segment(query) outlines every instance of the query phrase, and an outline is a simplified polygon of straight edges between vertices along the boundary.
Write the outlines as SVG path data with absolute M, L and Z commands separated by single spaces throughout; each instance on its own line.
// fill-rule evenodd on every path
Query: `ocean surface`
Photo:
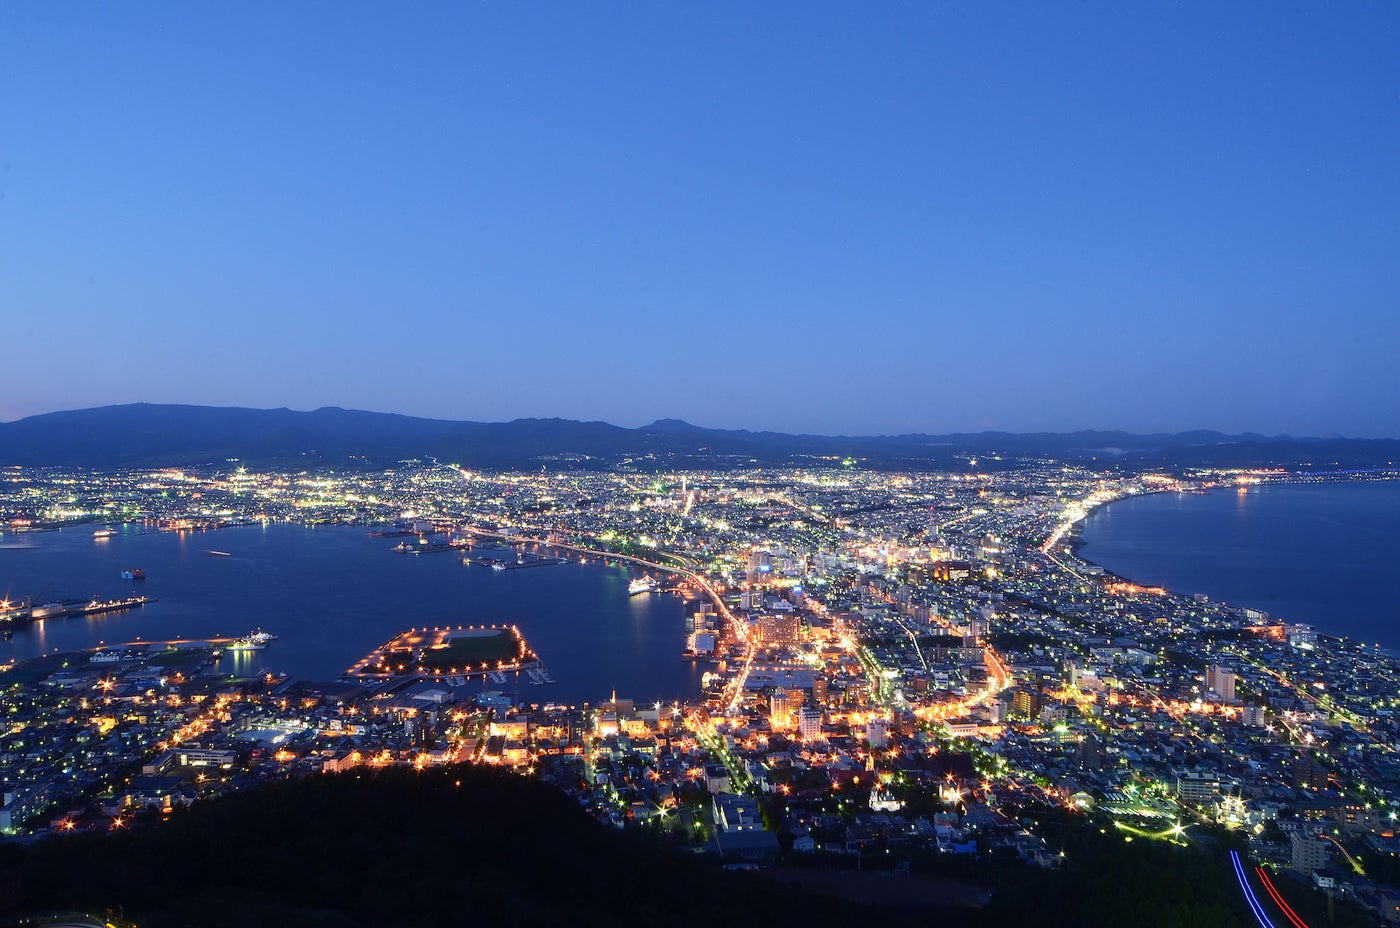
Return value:
M 1093 511 L 1083 524 L 1081 557 L 1139 583 L 1162 586 L 1184 594 L 1205 594 L 1212 600 L 1266 611 L 1275 619 L 1312 624 L 1323 634 L 1341 635 L 1400 651 L 1400 481 L 1271 486 L 1218 490 L 1205 494 L 1157 494 L 1121 500 Z
M 140 526 L 122 525 L 114 538 L 94 539 L 92 526 L 0 538 L 0 596 L 46 601 L 145 594 L 158 601 L 123 613 L 39 620 L 0 642 L 0 660 L 135 641 L 241 636 L 258 627 L 280 636 L 263 652 L 226 653 L 222 660 L 239 669 L 269 669 L 308 679 L 331 680 L 397 633 L 412 627 L 482 624 L 516 624 L 558 683 L 536 687 L 524 680 L 490 688 L 517 692 L 521 701 L 574 703 L 602 701 L 613 692 L 640 702 L 698 696 L 700 668 L 681 659 L 686 637 L 684 601 L 676 594 L 628 595 L 627 584 L 642 571 L 590 561 L 501 571 L 460 563 L 460 551 L 405 555 L 392 551 L 399 538 L 373 538 L 359 527 L 275 525 L 243 527 L 192 533 L 144 533 Z M 122 581 L 118 575 L 127 566 L 145 569 L 145 581 Z

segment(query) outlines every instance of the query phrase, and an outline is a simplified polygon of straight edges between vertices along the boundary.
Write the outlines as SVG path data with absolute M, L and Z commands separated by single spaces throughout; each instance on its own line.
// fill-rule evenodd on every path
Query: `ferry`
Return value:
M 103 539 L 118 535 L 117 531 L 109 527 L 105 527 L 95 531 L 93 534 L 95 539 Z
M 658 591 L 659 585 L 656 580 L 650 577 L 643 577 L 643 578 L 632 580 L 629 584 L 628 590 L 629 596 L 633 596 Z
M 270 642 L 277 639 L 276 635 L 260 630 L 255 630 L 249 634 L 236 640 L 228 645 L 226 649 L 243 651 L 250 650 L 264 650 Z

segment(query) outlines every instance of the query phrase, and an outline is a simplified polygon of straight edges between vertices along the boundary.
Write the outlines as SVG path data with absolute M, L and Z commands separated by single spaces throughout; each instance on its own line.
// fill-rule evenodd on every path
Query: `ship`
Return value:
M 203 552 L 210 556 L 223 557 L 229 557 L 232 555 L 228 552 L 215 550 L 208 550 Z
M 120 571 L 120 578 L 124 580 L 145 580 L 145 575 L 144 569 L 138 568 L 127 568 Z
M 650 577 L 643 577 L 643 578 L 632 580 L 629 584 L 628 590 L 629 596 L 633 596 L 657 591 L 659 586 L 656 580 Z
M 109 527 L 105 527 L 97 530 L 93 533 L 95 539 L 103 539 L 117 535 L 117 531 Z
M 68 606 L 62 603 L 48 603 L 33 607 L 30 614 L 33 619 L 41 619 L 53 616 L 57 616 L 66 614 Z
M 241 651 L 265 649 L 270 642 L 277 639 L 276 635 L 258 629 L 245 636 L 234 641 L 227 645 L 227 649 Z

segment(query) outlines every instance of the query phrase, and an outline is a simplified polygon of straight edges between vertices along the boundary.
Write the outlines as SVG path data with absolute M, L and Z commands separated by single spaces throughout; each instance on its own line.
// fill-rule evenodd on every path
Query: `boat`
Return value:
M 223 557 L 229 557 L 232 555 L 228 552 L 215 550 L 208 550 L 203 552 L 210 556 Z
M 32 619 L 41 619 L 52 616 L 64 615 L 67 611 L 67 605 L 60 603 L 49 603 L 32 607 L 31 614 Z
M 498 571 L 502 571 L 506 569 L 505 565 L 499 561 L 493 561 L 490 565 L 491 569 Z
M 120 578 L 124 580 L 145 580 L 145 574 L 144 569 L 138 568 L 129 568 L 121 570 Z
M 658 591 L 659 585 L 656 580 L 650 577 L 643 577 L 643 578 L 632 580 L 629 584 L 628 590 L 629 596 L 633 596 Z
M 270 642 L 277 639 L 276 635 L 258 629 L 227 645 L 227 649 L 240 651 L 265 649 Z
M 102 539 L 114 536 L 118 534 L 117 531 L 109 527 L 105 527 L 95 531 L 93 534 L 95 539 Z

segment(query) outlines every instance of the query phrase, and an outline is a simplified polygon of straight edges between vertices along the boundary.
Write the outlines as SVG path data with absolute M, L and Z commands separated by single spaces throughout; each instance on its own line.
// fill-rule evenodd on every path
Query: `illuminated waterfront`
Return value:
M 529 701 L 595 702 L 615 690 L 646 700 L 697 696 L 699 669 L 679 658 L 685 644 L 684 604 L 674 595 L 627 596 L 628 579 L 638 574 L 622 568 L 572 562 L 529 570 L 496 570 L 461 563 L 452 551 L 405 557 L 392 552 L 396 540 L 367 537 L 363 527 L 277 525 L 205 532 L 140 534 L 139 526 L 124 525 L 114 537 L 95 540 L 91 526 L 29 535 L 33 548 L 0 550 L 0 595 L 37 600 L 129 595 L 133 588 L 159 601 L 126 613 L 38 621 L 0 644 L 0 659 L 21 658 L 126 641 L 235 636 L 260 626 L 280 636 L 268 650 L 225 656 L 253 669 L 268 668 L 302 677 L 333 680 L 372 649 L 406 628 L 439 625 L 517 623 L 558 682 L 550 686 L 519 685 L 519 698 Z M 143 567 L 148 577 L 143 583 L 119 579 L 122 568 Z
M 1287 485 L 1222 489 L 1207 493 L 1165 493 L 1129 498 L 1095 510 L 1084 523 L 1082 557 L 1136 581 L 1262 610 L 1280 619 L 1314 624 L 1320 632 L 1350 636 L 1400 650 L 1400 576 L 1392 567 L 1400 558 L 1400 481 L 1315 485 Z

